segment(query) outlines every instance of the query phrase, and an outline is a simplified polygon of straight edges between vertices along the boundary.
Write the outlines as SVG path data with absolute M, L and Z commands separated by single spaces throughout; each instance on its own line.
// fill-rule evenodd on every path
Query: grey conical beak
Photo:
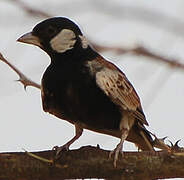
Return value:
M 28 32 L 30 33 L 27 33 L 22 36 L 18 39 L 16 40 L 19 42 L 30 44 L 35 45 L 41 47 L 42 47 L 41 42 L 40 44 L 40 39 L 36 36 L 31 33 L 33 32 Z

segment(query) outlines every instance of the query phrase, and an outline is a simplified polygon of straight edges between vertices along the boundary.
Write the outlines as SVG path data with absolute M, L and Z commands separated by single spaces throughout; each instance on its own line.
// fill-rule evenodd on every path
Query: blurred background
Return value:
M 0 52 L 13 64 L 34 81 L 40 83 L 42 75 L 49 63 L 49 57 L 42 51 L 36 47 L 17 43 L 15 40 L 25 33 L 30 31 L 35 25 L 47 17 L 56 16 L 65 16 L 75 21 L 81 28 L 84 34 L 99 52 L 107 59 L 115 63 L 127 76 L 134 86 L 140 96 L 143 108 L 149 123 L 148 129 L 161 138 L 167 136 L 169 140 L 174 143 L 181 138 L 180 146 L 184 146 L 184 122 L 183 118 L 184 114 L 184 23 L 184 0 L 148 0 L 61 0 L 34 0 L 30 1 L 22 0 L 0 0 Z M 74 126 L 51 115 L 44 113 L 42 109 L 41 102 L 40 91 L 33 87 L 28 87 L 26 92 L 20 83 L 15 81 L 19 77 L 6 64 L 0 61 L 0 117 L 1 121 L 0 130 L 0 152 L 15 151 L 20 151 L 24 148 L 29 151 L 34 151 L 50 149 L 56 145 L 61 145 L 65 143 L 74 136 Z M 78 148 L 82 146 L 99 144 L 101 148 L 109 150 L 114 149 L 119 140 L 115 138 L 85 130 L 81 138 L 72 145 L 71 148 Z M 124 150 L 131 151 L 137 149 L 133 144 L 126 142 L 124 146 Z

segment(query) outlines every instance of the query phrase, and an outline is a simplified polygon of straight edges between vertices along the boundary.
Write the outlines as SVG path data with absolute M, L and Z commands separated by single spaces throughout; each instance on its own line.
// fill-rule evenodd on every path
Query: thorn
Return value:
M 27 88 L 27 85 L 24 85 L 24 89 L 26 92 Z
M 22 80 L 18 79 L 16 80 L 13 81 L 19 82 Z
M 1 52 L 0 54 L 0 60 L 4 61 L 4 58 Z
M 155 138 L 153 142 L 154 147 L 164 150 L 170 151 L 170 147 L 166 144 L 165 144 L 164 140 L 169 137 L 167 136 L 166 136 L 162 138 L 157 138 L 156 135 L 152 134 Z
M 175 142 L 174 146 L 180 148 L 178 144 L 181 140 L 180 138 L 177 142 L 176 140 L 176 144 Z
M 100 149 L 100 145 L 98 144 L 97 143 L 97 148 Z
M 26 149 L 22 148 L 23 151 L 28 152 Z
M 19 82 L 23 84 L 25 92 L 27 90 L 27 86 L 28 86 L 21 78 L 17 80 L 15 80 L 13 81 Z
M 169 142 L 170 142 L 172 146 L 171 145 L 171 150 L 175 152 L 178 152 L 182 150 L 182 152 L 184 148 L 180 147 L 179 147 L 178 143 L 182 140 L 181 139 L 177 141 L 176 142 L 173 146 L 173 144 L 170 140 Z
M 162 138 L 157 138 L 156 135 L 154 135 L 155 139 L 154 141 L 163 142 L 164 144 L 165 139 L 169 137 L 167 136 L 166 136 Z
M 170 143 L 172 148 L 174 146 L 172 142 L 169 140 L 168 140 Z
M 167 136 L 163 137 L 165 138 L 161 138 L 163 141 L 167 138 L 169 137 Z

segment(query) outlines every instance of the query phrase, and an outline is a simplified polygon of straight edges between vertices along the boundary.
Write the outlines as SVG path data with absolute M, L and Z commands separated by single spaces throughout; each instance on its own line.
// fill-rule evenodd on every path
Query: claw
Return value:
M 76 124 L 75 123 L 75 128 L 76 134 L 72 139 L 62 146 L 58 147 L 59 146 L 55 146 L 51 149 L 56 151 L 55 157 L 54 157 L 56 160 L 60 158 L 61 156 L 61 151 L 68 151 L 71 144 L 77 140 L 82 134 L 83 130 L 81 127 Z
M 174 146 L 172 142 L 169 140 L 168 140 L 170 143 L 172 148 Z
M 58 147 L 60 146 L 55 146 L 51 149 L 54 150 L 56 152 L 55 155 L 55 157 L 54 157 L 56 160 L 60 158 L 61 156 L 61 152 L 64 151 L 69 151 L 69 146 L 67 144 L 65 145 Z

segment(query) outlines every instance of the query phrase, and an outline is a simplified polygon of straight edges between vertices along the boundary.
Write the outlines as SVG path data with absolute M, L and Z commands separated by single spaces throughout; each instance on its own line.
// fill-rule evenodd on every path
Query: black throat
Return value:
M 63 53 L 52 53 L 48 55 L 51 57 L 51 64 L 58 64 L 56 65 L 68 63 L 68 60 L 71 64 L 71 61 L 76 61 L 76 63 L 79 63 L 95 59 L 95 58 L 100 55 L 88 45 L 88 47 L 86 48 L 82 48 L 82 46 L 78 45 L 79 46 L 75 46 L 74 48 Z

